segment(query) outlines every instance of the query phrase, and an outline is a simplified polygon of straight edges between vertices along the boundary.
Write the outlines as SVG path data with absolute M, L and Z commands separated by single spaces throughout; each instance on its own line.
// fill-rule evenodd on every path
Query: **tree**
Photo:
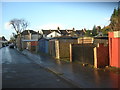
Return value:
M 105 26 L 102 28 L 102 32 L 103 36 L 108 36 L 108 32 L 110 31 L 110 26 L 108 25 L 109 26 Z
M 95 36 L 97 35 L 97 29 L 95 24 L 92 31 L 92 35 Z
M 97 29 L 99 33 L 101 30 L 101 26 L 97 26 Z
M 27 28 L 28 24 L 28 22 L 23 19 L 13 19 L 10 21 L 10 25 L 12 25 L 15 30 L 17 34 L 19 34 L 24 30 Z
M 92 35 L 92 30 L 86 30 L 85 36 L 87 37 L 91 37 Z
M 23 19 L 13 19 L 11 20 L 10 21 L 10 25 L 12 25 L 17 34 L 16 37 L 17 35 L 17 40 L 15 41 L 19 44 L 17 44 L 18 46 L 17 47 L 21 50 L 22 50 L 22 46 L 21 37 L 21 32 L 25 30 L 27 28 L 28 24 L 28 22 Z
M 113 31 L 120 31 L 120 8 L 118 7 L 116 10 L 115 8 L 112 15 L 111 16 L 110 22 L 111 20 L 110 25 L 110 30 Z

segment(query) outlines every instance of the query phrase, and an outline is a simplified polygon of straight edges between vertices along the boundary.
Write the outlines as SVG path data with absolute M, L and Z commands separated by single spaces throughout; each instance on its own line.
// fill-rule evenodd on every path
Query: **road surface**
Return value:
M 2 88 L 73 88 L 77 87 L 72 84 L 60 78 L 56 75 L 49 71 L 48 71 L 41 67 L 37 64 L 36 64 L 31 60 L 24 55 L 20 54 L 16 49 L 11 49 L 8 47 L 3 47 L 5 48 L 1 48 L 0 50 L 2 58 Z

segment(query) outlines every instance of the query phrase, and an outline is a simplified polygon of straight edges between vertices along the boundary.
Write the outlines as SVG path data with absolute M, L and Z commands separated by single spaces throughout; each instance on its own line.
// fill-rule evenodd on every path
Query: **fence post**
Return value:
M 70 44 L 70 62 L 72 62 L 72 44 Z
M 94 50 L 94 68 L 97 68 L 97 47 L 95 47 Z

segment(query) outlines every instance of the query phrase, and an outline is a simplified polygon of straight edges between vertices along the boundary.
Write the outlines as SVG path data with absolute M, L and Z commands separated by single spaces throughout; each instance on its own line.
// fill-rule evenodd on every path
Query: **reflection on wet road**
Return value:
M 74 62 L 70 63 L 57 60 L 54 59 L 48 56 L 44 55 L 38 55 L 32 54 L 27 51 L 24 51 L 23 53 L 31 58 L 36 57 L 38 56 L 39 58 L 40 59 L 36 58 L 33 59 L 37 64 L 41 64 L 45 66 L 50 68 L 50 69 L 58 72 L 63 73 L 63 76 L 73 81 L 80 86 L 84 88 L 117 88 L 119 87 L 120 75 L 120 74 L 115 73 L 107 70 L 103 70 L 97 69 L 99 70 L 89 67 L 83 67 L 83 66 L 79 64 Z
M 13 49 L 9 49 L 8 47 L 3 47 L 5 48 L 0 49 L 1 54 L 0 54 L 2 57 L 2 88 L 74 88 L 75 86 L 64 80 L 55 75 L 49 71 L 47 71 L 39 66 L 39 65 L 36 64 L 24 55 L 20 54 L 17 50 Z

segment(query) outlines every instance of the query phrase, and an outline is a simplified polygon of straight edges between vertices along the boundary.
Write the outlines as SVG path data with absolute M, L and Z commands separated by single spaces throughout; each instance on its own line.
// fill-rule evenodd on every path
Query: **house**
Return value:
M 17 45 L 18 49 L 20 47 L 23 49 L 27 49 L 31 51 L 36 51 L 37 50 L 38 40 L 41 36 L 42 35 L 38 32 L 31 30 L 25 30 L 21 33 L 21 39 L 19 34 L 18 36 L 17 39 Z M 20 43 L 20 41 L 21 41 L 21 42 Z
M 55 31 L 52 32 L 45 37 L 50 38 L 61 36 L 61 34 Z
M 0 37 L 0 48 L 2 48 L 2 37 Z
M 3 35 L 1 38 L 0 36 L 0 48 L 1 48 L 7 45 L 8 43 L 8 42 Z
M 62 36 L 67 36 L 74 30 L 69 30 L 65 29 L 67 30 L 59 30 Z
M 114 32 L 110 32 L 108 33 L 109 41 L 109 54 L 110 62 L 110 66 L 118 68 L 120 68 L 120 31 L 112 31 Z
M 47 36 L 47 38 L 51 38 L 59 36 L 61 36 L 60 32 L 58 31 L 60 30 L 53 30 L 49 29 L 51 30 L 42 30 L 41 33 L 45 39 Z
M 53 39 L 49 40 L 49 54 L 57 59 L 65 59 L 70 60 L 70 44 L 77 43 L 77 38 L 76 38 L 69 36 L 60 36 L 62 37 L 51 38 Z
M 41 33 L 43 36 L 44 37 L 45 37 L 52 32 L 50 31 L 52 30 L 43 30 L 42 28 Z
M 82 32 L 84 31 L 80 30 L 69 30 L 65 29 L 67 30 L 58 30 L 60 31 L 62 36 L 67 36 L 78 37 L 82 36 Z
M 69 30 L 65 29 L 67 30 L 42 30 L 42 33 L 40 33 L 44 36 L 43 37 L 47 38 L 45 37 L 50 38 L 62 36 L 67 36 L 78 37 L 82 36 L 82 32 L 84 31 L 80 30 Z

